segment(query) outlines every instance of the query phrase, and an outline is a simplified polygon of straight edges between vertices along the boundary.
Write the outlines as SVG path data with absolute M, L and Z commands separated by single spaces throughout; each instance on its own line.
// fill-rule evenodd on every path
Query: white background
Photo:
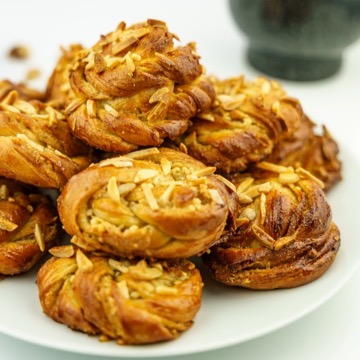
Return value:
M 135 0 L 69 1 L 10 0 L 2 3 L 0 14 L 0 79 L 7 78 L 14 81 L 23 81 L 31 68 L 41 69 L 41 78 L 28 84 L 43 90 L 46 81 L 60 53 L 59 47 L 78 42 L 88 46 L 97 41 L 100 35 L 112 31 L 122 19 L 129 25 L 152 18 L 166 21 L 170 30 L 179 36 L 183 44 L 192 41 L 197 42 L 197 50 L 208 74 L 215 74 L 222 78 L 243 74 L 250 79 L 260 74 L 246 63 L 246 37 L 236 28 L 226 0 Z M 188 356 L 174 357 L 174 359 L 254 359 L 278 359 L 327 359 L 331 360 L 346 359 L 360 359 L 360 274 L 359 269 L 341 291 L 325 304 L 302 319 L 271 334 L 229 348 Z M 343 65 L 339 73 L 328 79 L 316 82 L 298 83 L 280 80 L 289 94 L 300 99 L 307 114 L 318 124 L 325 123 L 341 145 L 341 149 L 350 152 L 356 160 L 351 166 L 358 169 L 360 161 L 360 41 L 345 50 Z M 68 353 L 37 346 L 0 334 L 1 359 L 49 360 L 101 359 L 96 357 Z M 24 44 L 31 50 L 31 56 L 25 61 L 10 60 L 6 55 L 10 48 L 18 44 Z

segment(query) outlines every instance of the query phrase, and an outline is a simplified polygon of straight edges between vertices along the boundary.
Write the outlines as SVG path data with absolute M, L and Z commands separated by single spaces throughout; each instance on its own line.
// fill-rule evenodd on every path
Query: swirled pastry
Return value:
M 58 200 L 59 215 L 67 233 L 74 237 L 71 242 L 88 251 L 101 250 L 115 255 L 163 258 L 189 257 L 203 252 L 210 246 L 217 242 L 225 226 L 231 226 L 231 218 L 236 217 L 237 205 L 237 194 L 214 174 L 215 168 L 207 167 L 184 153 L 166 148 L 149 148 L 131 153 L 127 155 L 108 159 L 92 166 L 71 178 L 62 191 Z
M 74 250 L 75 249 L 52 249 L 53 253 L 61 254 L 50 259 L 39 270 L 37 280 L 40 300 L 44 313 L 54 320 L 67 325 L 72 329 L 81 331 L 93 335 L 99 335 L 101 340 L 116 339 L 119 344 L 141 344 L 152 343 L 174 339 L 191 326 L 201 304 L 202 290 L 203 285 L 200 273 L 189 260 L 155 261 L 98 256 L 83 253 L 78 249 L 73 256 Z
M 90 145 L 105 151 L 123 154 L 134 150 L 141 146 L 160 146 L 165 138 L 174 138 L 187 130 L 189 119 L 201 111 L 205 111 L 212 103 L 214 96 L 213 86 L 202 76 L 203 70 L 193 44 L 175 47 L 173 40 L 176 36 L 169 32 L 165 23 L 153 19 L 146 22 L 126 27 L 125 23 L 120 23 L 116 30 L 104 36 L 92 47 L 80 52 L 70 74 L 71 87 L 76 96 L 66 109 L 70 115 L 68 119 L 71 128 L 75 135 Z
M 236 231 L 225 234 L 225 241 L 212 248 L 210 254 L 204 254 L 203 259 L 215 279 L 229 285 L 255 289 L 291 288 L 305 284 L 314 280 L 321 276 L 334 261 L 340 245 L 340 235 L 337 227 L 332 220 L 331 209 L 322 190 L 322 183 L 311 174 L 302 168 L 295 169 L 264 162 L 257 164 L 274 175 L 266 179 L 256 180 L 250 177 L 241 177 L 233 180 L 236 185 L 242 207 L 237 221 L 238 225 Z
M 70 82 L 69 78 L 71 70 L 73 66 L 77 56 L 84 48 L 81 44 L 72 44 L 67 48 L 61 48 L 61 55 L 57 62 L 55 67 L 52 72 L 48 80 L 46 88 L 45 97 L 46 101 L 50 103 L 54 107 L 60 109 L 64 109 L 74 100 L 75 96 L 71 89 Z
M 90 148 L 80 140 L 75 138 L 72 134 L 67 123 L 65 116 L 48 104 L 37 100 L 26 101 L 20 98 L 17 90 L 12 90 L 0 102 L 0 156 L 2 160 L 0 166 L 0 175 L 18 180 L 22 182 L 40 187 L 53 188 L 61 188 L 69 178 L 90 164 L 92 160 Z
M 223 80 L 212 78 L 213 85 L 216 91 L 216 100 L 210 110 L 200 113 L 193 120 L 185 135 L 178 138 L 176 142 L 183 142 L 186 146 L 190 155 L 210 166 L 216 166 L 220 173 L 231 173 L 245 170 L 249 164 L 262 160 L 265 156 L 270 154 L 274 147 L 279 141 L 292 135 L 300 124 L 304 115 L 302 108 L 298 100 L 289 97 L 277 82 L 260 77 L 251 82 L 246 81 L 244 77 L 240 76 Z
M 315 134 L 315 128 L 316 124 L 311 121 L 307 116 L 291 137 L 283 140 L 276 144 L 271 154 L 265 158 L 266 161 L 285 166 L 301 167 L 309 171 L 324 183 L 324 190 L 328 191 L 338 182 L 342 179 L 341 169 L 342 170 L 341 160 L 339 158 L 339 148 L 336 140 L 332 137 L 327 128 L 323 125 L 321 134 Z M 259 176 L 259 172 L 254 168 L 251 172 L 255 175 Z M 268 176 L 261 171 L 263 174 L 260 176 Z
M 47 197 L 37 192 L 33 188 L 25 186 L 13 180 L 0 177 L 0 275 L 13 275 L 28 271 L 31 268 L 39 261 L 49 248 L 56 244 L 60 230 L 56 208 L 52 205 Z

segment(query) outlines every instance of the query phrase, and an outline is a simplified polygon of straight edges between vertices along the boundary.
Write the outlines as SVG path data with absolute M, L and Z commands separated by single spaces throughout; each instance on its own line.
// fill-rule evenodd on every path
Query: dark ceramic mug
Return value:
M 336 73 L 341 66 L 344 49 L 360 37 L 360 0 L 229 0 L 230 10 L 237 24 L 249 39 L 248 57 L 251 64 L 261 71 L 275 77 L 292 80 L 316 80 L 328 77 Z

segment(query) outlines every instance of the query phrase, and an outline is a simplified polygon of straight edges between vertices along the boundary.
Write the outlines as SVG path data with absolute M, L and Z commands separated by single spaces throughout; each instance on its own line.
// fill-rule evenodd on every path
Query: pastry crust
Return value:
M 276 144 L 271 154 L 265 158 L 266 161 L 285 166 L 301 167 L 309 171 L 324 183 L 324 191 L 328 191 L 337 183 L 342 179 L 342 164 L 339 155 L 339 148 L 336 141 L 324 125 L 320 134 L 315 133 L 316 128 L 316 124 L 306 117 L 299 128 L 290 138 L 283 140 Z M 260 174 L 256 167 L 250 170 L 254 176 L 268 176 L 262 172 Z
M 71 89 L 70 82 L 69 78 L 71 70 L 76 60 L 78 55 L 84 48 L 81 44 L 72 44 L 66 48 L 61 48 L 61 55 L 57 62 L 55 67 L 48 80 L 46 88 L 45 97 L 46 101 L 56 108 L 63 110 L 75 99 L 75 96 Z
M 18 91 L 14 90 L 7 94 L 0 102 L 0 156 L 2 160 L 0 166 L 0 175 L 39 187 L 54 188 L 61 188 L 70 177 L 89 165 L 92 161 L 91 153 L 92 149 L 72 135 L 64 115 L 49 104 L 36 100 L 24 101 L 19 95 Z
M 40 269 L 37 276 L 37 282 L 40 300 L 44 313 L 55 321 L 65 324 L 74 330 L 78 330 L 91 335 L 99 335 L 101 340 L 114 339 L 120 344 L 143 344 L 171 340 L 177 337 L 191 326 L 201 304 L 202 289 L 203 285 L 200 273 L 192 262 L 185 259 L 178 261 L 152 261 L 141 259 L 130 259 L 85 254 L 79 250 L 74 250 L 75 254 L 69 257 L 61 257 L 56 256 L 47 261 Z M 53 248 L 54 253 L 60 253 L 65 251 Z M 67 248 L 65 256 L 70 253 Z
M 203 259 L 215 279 L 228 285 L 262 290 L 280 288 L 289 288 L 299 286 L 315 280 L 323 274 L 334 261 L 340 245 L 340 235 L 339 230 L 332 220 L 331 209 L 322 190 L 322 183 L 311 174 L 302 168 L 295 169 L 263 162 L 257 165 L 268 171 L 272 171 L 273 176 L 265 179 L 258 180 L 248 177 L 233 179 L 237 186 L 240 200 L 243 204 L 237 221 L 238 225 L 236 231 L 225 234 L 222 243 L 212 248 L 210 254 L 204 254 Z
M 210 110 L 200 113 L 193 120 L 185 135 L 178 138 L 177 142 L 183 142 L 187 148 L 190 155 L 210 166 L 216 166 L 219 173 L 231 173 L 245 170 L 249 164 L 259 161 L 271 153 L 274 147 L 279 141 L 292 135 L 299 126 L 304 115 L 302 108 L 298 100 L 288 96 L 278 82 L 259 77 L 250 83 L 242 76 L 222 80 L 211 78 L 216 92 L 216 100 Z
M 62 191 L 58 200 L 59 215 L 67 233 L 74 236 L 72 242 L 88 251 L 99 250 L 122 256 L 133 256 L 165 258 L 187 257 L 204 252 L 207 248 L 217 242 L 226 225 L 232 226 L 231 220 L 237 216 L 237 195 L 217 176 L 213 174 L 215 168 L 207 167 L 184 153 L 166 148 L 149 148 L 118 157 L 108 159 L 92 166 L 71 178 Z
M 180 47 L 174 47 L 173 39 L 177 37 L 169 32 L 165 23 L 155 20 L 149 21 L 127 27 L 125 23 L 120 23 L 116 30 L 104 36 L 92 47 L 81 52 L 76 61 L 70 74 L 70 83 L 76 97 L 66 110 L 70 115 L 68 119 L 71 128 L 75 135 L 90 145 L 108 152 L 125 153 L 135 150 L 140 146 L 160 146 L 165 138 L 174 138 L 186 131 L 190 117 L 209 108 L 214 98 L 214 88 L 202 75 L 203 71 L 193 43 Z
M 48 249 L 56 244 L 60 232 L 60 228 L 56 209 L 50 202 L 46 196 L 38 193 L 35 189 L 23 185 L 11 179 L 0 178 L 0 275 L 13 275 L 28 271 L 31 268 L 41 259 Z

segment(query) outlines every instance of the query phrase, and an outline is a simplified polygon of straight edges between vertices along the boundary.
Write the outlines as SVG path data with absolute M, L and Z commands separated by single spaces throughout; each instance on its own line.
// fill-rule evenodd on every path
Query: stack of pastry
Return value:
M 1 155 L 14 158 L 12 165 L 2 165 L 1 175 L 41 187 L 60 189 L 56 208 L 64 230 L 71 238 L 70 243 L 50 248 L 52 257 L 41 266 L 37 276 L 40 302 L 46 315 L 74 329 L 125 344 L 143 344 L 173 339 L 191 326 L 201 304 L 203 282 L 199 271 L 191 259 L 199 255 L 215 279 L 226 284 L 254 289 L 268 289 L 299 286 L 320 277 L 334 260 L 340 244 L 339 231 L 333 222 L 325 194 L 342 177 L 336 142 L 325 128 L 323 134 L 315 134 L 315 125 L 304 112 L 299 101 L 289 96 L 276 81 L 260 77 L 248 82 L 243 75 L 223 80 L 205 74 L 194 44 L 175 47 L 174 36 L 163 21 L 149 20 L 127 27 L 124 22 L 89 48 L 75 44 L 64 50 L 48 82 L 45 95 L 37 96 L 23 89 L 0 90 L 0 120 L 9 127 L 2 133 L 6 146 L 0 145 Z

